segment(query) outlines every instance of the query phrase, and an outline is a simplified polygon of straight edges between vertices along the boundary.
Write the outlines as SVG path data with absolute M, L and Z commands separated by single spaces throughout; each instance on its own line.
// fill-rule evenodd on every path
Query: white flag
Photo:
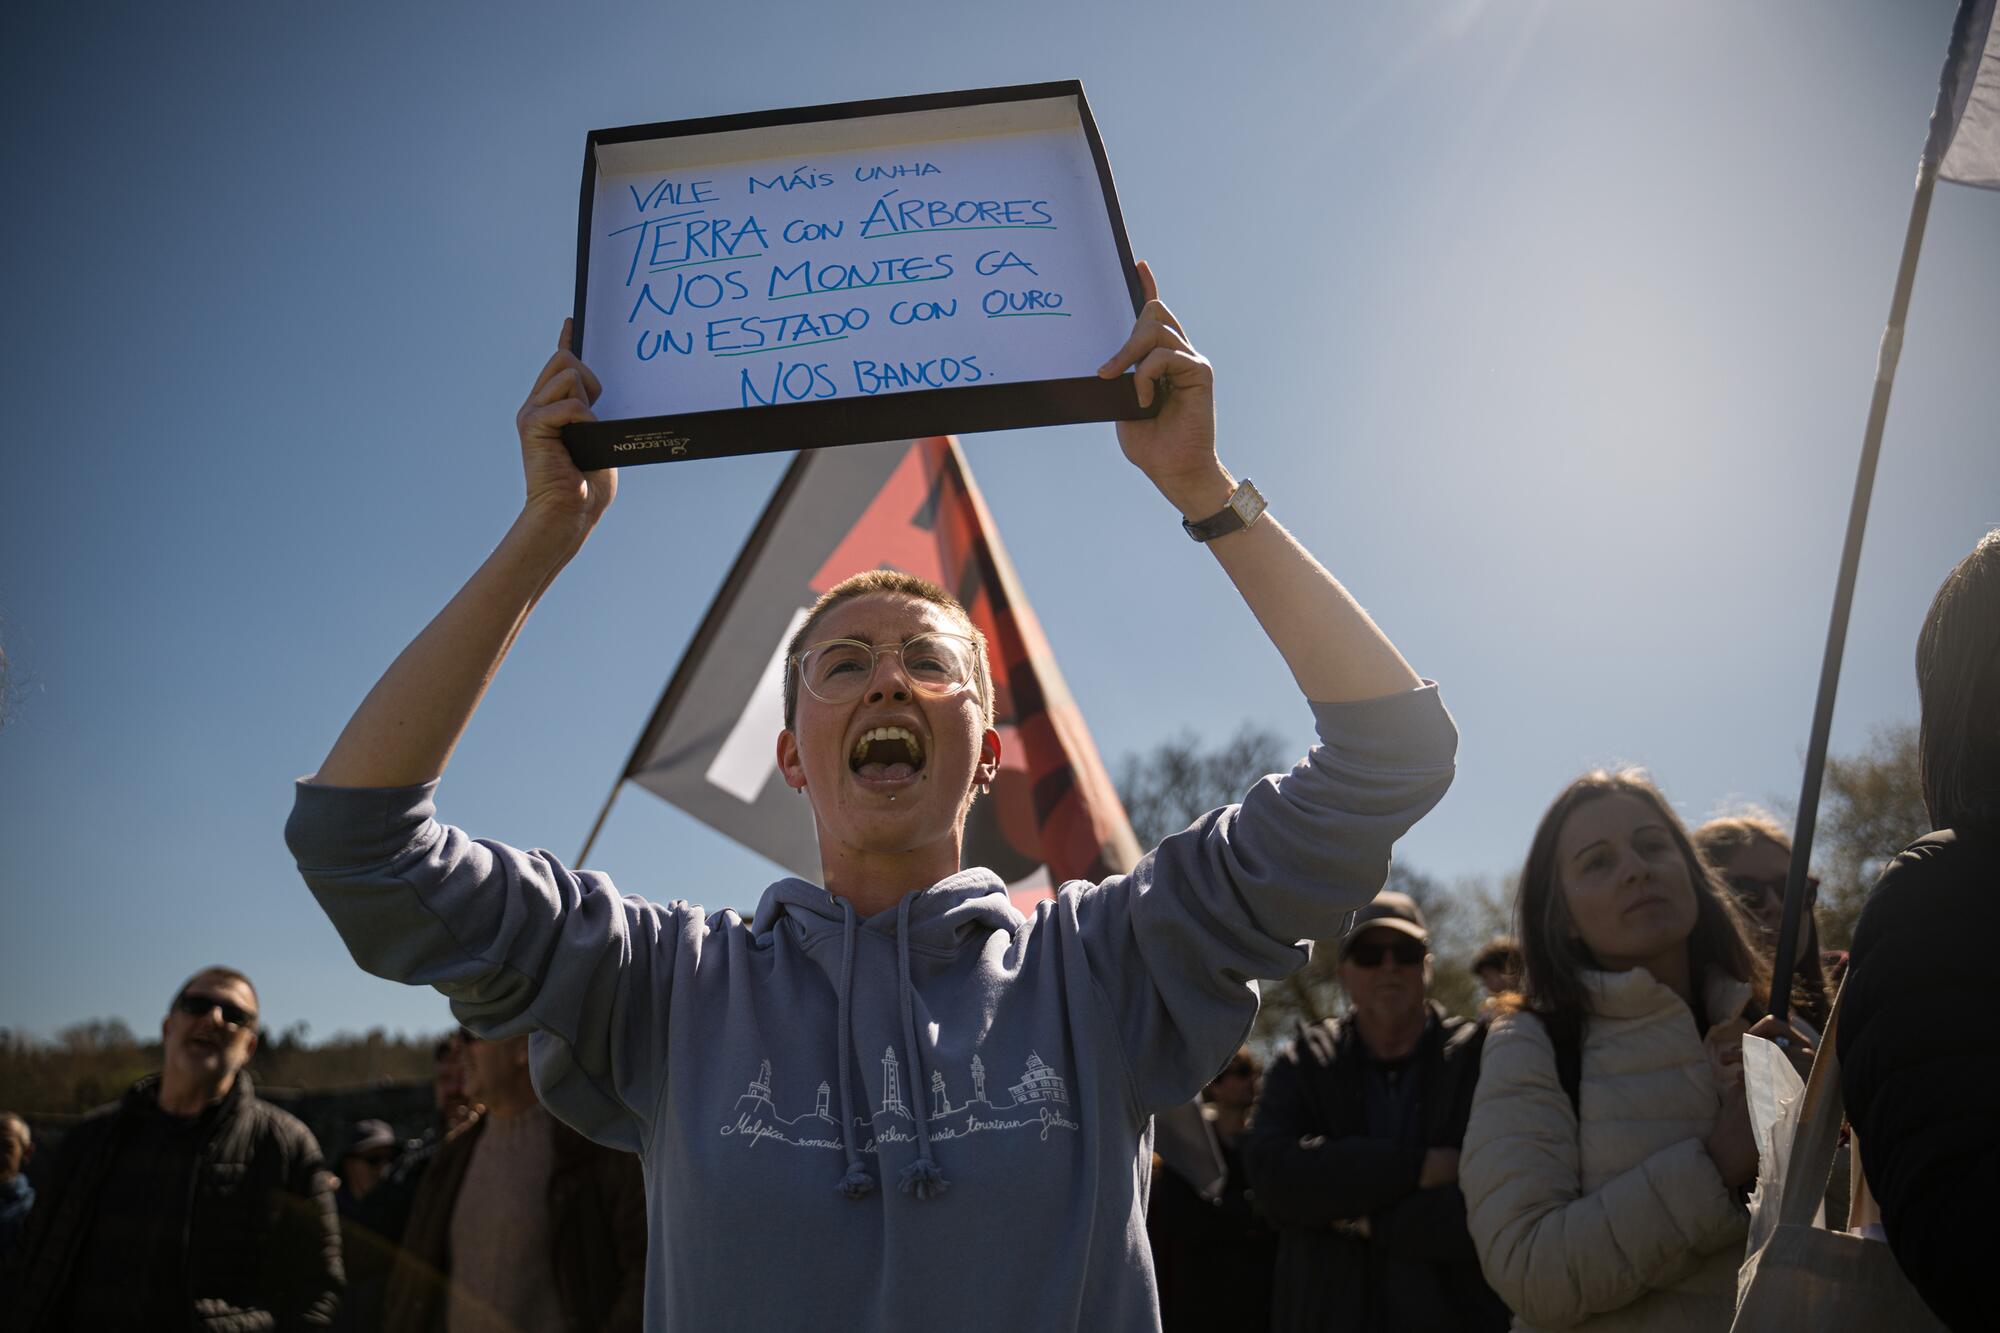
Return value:
M 1995 24 L 1996 0 L 1963 0 L 1947 66 L 1944 94 L 1951 99 L 1949 133 L 1938 168 L 1939 179 L 1991 189 L 2000 189 L 2000 24 Z

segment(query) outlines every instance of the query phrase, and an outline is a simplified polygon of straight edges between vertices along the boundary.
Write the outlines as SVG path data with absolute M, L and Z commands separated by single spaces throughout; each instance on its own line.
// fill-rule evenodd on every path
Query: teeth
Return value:
M 921 744 L 916 736 L 905 727 L 875 727 L 859 737 L 853 752 L 853 760 L 858 763 L 864 756 L 868 746 L 874 741 L 901 740 L 907 745 L 912 756 L 920 763 L 923 757 Z

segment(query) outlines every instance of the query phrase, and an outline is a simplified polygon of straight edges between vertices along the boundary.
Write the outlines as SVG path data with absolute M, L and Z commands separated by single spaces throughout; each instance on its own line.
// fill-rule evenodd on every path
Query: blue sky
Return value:
M 184 973 L 221 959 L 252 972 L 273 1025 L 436 1029 L 443 1001 L 361 975 L 298 881 L 280 840 L 293 777 L 312 769 L 367 686 L 504 532 L 520 496 L 511 417 L 571 302 L 577 172 L 591 127 L 1077 76 L 1100 122 L 1133 242 L 1219 376 L 1222 451 L 1444 690 L 1464 733 L 1458 784 L 1398 853 L 1442 878 L 1506 873 L 1552 793 L 1587 765 L 1645 762 L 1691 819 L 1730 801 L 1794 795 L 1878 342 L 1953 7 L 1951 0 L 1327 5 L 1048 4 L 650 5 L 37 6 L 4 19 L 8 424 L 0 489 L 0 628 L 22 692 L 0 742 L 0 1024 L 44 1033 L 91 1015 L 151 1026 Z M 543 603 L 459 752 L 440 795 L 445 816 L 477 833 L 572 854 L 786 458 L 633 468 L 605 525 Z M 1311 723 L 1274 651 L 1102 425 L 968 438 L 970 462 L 1107 762 L 1185 728 L 1217 740 L 1250 720 L 1305 745 Z M 1837 749 L 1916 713 L 1909 658 L 1922 611 L 1942 574 L 2000 514 L 2000 197 L 1947 185 L 1937 192 L 1884 452 L 1834 734 Z M 592 860 L 630 892 L 747 907 L 774 872 L 761 860 L 636 790 L 622 797 Z

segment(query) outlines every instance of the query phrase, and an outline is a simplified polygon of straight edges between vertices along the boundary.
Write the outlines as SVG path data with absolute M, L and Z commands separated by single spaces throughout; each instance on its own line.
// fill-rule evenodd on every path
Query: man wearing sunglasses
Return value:
M 1306 1028 L 1269 1068 L 1252 1121 L 1248 1149 L 1251 1182 L 1263 1211 L 1281 1228 L 1271 1327 L 1275 1330 L 1502 1330 L 1510 1314 L 1484 1281 L 1466 1226 L 1464 1202 L 1457 1185 L 1457 1160 L 1476 1083 L 1484 1028 L 1426 1000 L 1431 971 L 1427 922 L 1413 898 L 1386 890 L 1359 911 L 1341 944 L 1337 975 L 1350 1006 L 1346 1015 Z
M 162 1023 L 163 1069 L 135 1084 L 118 1103 L 90 1114 L 62 1140 L 26 1244 L 20 1298 L 10 1326 L 25 1330 L 105 1328 L 326 1328 L 334 1315 L 342 1280 L 338 1228 L 320 1147 L 300 1120 L 256 1097 L 246 1067 L 258 1044 L 258 1000 L 250 979 L 233 969 L 212 966 L 196 973 L 176 992 Z

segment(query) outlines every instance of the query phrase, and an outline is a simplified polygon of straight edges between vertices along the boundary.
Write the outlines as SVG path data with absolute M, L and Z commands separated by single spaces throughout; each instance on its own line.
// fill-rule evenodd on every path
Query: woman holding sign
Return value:
M 1457 734 L 1439 701 L 1352 599 L 1223 468 L 1215 453 L 1211 373 L 1140 266 L 1147 301 L 1130 338 L 1098 373 L 1136 371 L 1141 399 L 1166 395 L 1157 418 L 1118 425 L 1121 447 L 1220 561 L 1310 700 L 1322 742 L 1290 774 L 1268 779 L 1103 884 L 1072 882 L 1024 918 L 991 872 L 958 863 L 966 811 L 999 760 L 983 643 L 957 604 L 939 589 L 891 574 L 851 579 L 822 598 L 791 648 L 778 768 L 814 809 L 825 884 L 773 883 L 752 918 L 618 896 L 606 876 L 469 836 L 433 818 L 436 780 L 527 613 L 612 502 L 614 472 L 577 473 L 557 432 L 590 417 L 597 381 L 567 350 L 551 357 L 518 417 L 528 500 L 497 550 L 372 690 L 315 776 L 300 782 L 287 836 L 304 876 L 359 962 L 371 972 L 442 989 L 468 1027 L 496 1036 L 534 1029 L 537 1084 L 551 1110 L 595 1139 L 640 1153 L 646 1169 L 651 1249 L 646 1327 L 705 1331 L 788 1327 L 1126 1330 L 1158 1327 L 1144 1222 L 1149 1115 L 1192 1097 L 1235 1052 L 1257 1008 L 1253 978 L 1286 976 L 1381 887 L 1391 845 L 1449 786 Z M 1215 633 L 1222 612 L 1193 609 L 1158 637 Z

